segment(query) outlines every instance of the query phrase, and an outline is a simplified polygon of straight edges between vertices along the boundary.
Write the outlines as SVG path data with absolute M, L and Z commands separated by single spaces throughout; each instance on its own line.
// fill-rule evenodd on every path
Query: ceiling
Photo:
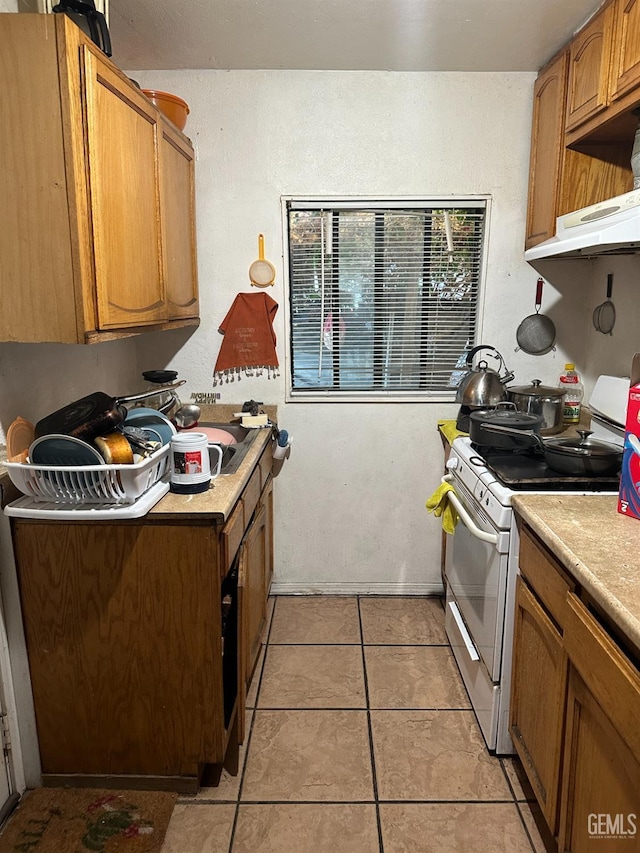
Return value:
M 127 70 L 192 69 L 298 69 L 323 70 L 456 71 L 537 71 L 601 5 L 603 0 L 188 0 L 110 0 L 110 29 L 113 45 L 113 60 Z

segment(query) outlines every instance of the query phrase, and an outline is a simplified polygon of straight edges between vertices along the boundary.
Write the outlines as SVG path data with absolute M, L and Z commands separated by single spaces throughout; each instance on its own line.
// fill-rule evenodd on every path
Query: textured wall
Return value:
M 514 353 L 516 324 L 533 309 L 536 274 L 522 259 L 533 74 L 439 74 L 296 72 L 188 71 L 134 73 L 141 84 L 177 93 L 191 105 L 186 131 L 196 145 L 199 268 L 202 297 L 202 326 L 192 336 L 175 332 L 173 366 L 189 380 L 190 389 L 211 390 L 211 372 L 221 342 L 217 328 L 238 290 L 250 290 L 247 269 L 257 253 L 256 234 L 265 233 L 267 257 L 277 266 L 276 286 L 268 292 L 281 304 L 276 323 L 280 361 L 287 355 L 284 320 L 285 296 L 282 256 L 281 195 L 374 196 L 490 194 L 492 204 L 482 340 L 499 347 L 520 381 L 555 379 L 565 355 L 559 351 L 538 359 Z M 221 387 L 223 402 L 253 398 L 279 404 L 280 423 L 294 435 L 293 452 L 277 482 L 276 585 L 281 590 L 349 590 L 406 592 L 437 589 L 439 578 L 439 534 L 437 522 L 425 513 L 424 502 L 441 477 L 442 452 L 435 422 L 456 415 L 454 404 L 307 404 L 286 404 L 284 375 L 278 381 L 246 380 Z M 574 298 L 547 287 L 544 306 L 558 318 L 574 315 Z M 157 361 L 168 345 L 156 337 L 138 343 L 139 360 L 148 366 Z M 573 320 L 565 334 L 575 335 Z

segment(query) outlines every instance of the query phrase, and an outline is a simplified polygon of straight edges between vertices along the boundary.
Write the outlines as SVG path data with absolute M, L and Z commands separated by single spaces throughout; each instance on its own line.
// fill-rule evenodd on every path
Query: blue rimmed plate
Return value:
M 68 435 L 49 434 L 36 439 L 29 447 L 29 460 L 31 464 L 46 466 L 73 466 L 104 465 L 104 459 L 95 447 L 80 439 Z
M 146 407 L 137 407 L 129 410 L 124 422 L 124 426 L 133 426 L 145 429 L 151 429 L 158 433 L 164 445 L 169 444 L 172 438 L 177 432 L 176 428 L 168 418 L 162 413 L 154 409 Z

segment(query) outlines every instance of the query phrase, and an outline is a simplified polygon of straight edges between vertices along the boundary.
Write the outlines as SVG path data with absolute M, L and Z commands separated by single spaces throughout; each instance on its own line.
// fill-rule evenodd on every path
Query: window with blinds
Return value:
M 337 204 L 333 205 L 288 201 L 288 218 L 291 351 L 291 396 L 338 396 L 361 397 L 410 395 L 446 399 L 454 394 L 462 361 L 475 339 L 485 231 L 486 201 L 477 199 L 429 203 Z

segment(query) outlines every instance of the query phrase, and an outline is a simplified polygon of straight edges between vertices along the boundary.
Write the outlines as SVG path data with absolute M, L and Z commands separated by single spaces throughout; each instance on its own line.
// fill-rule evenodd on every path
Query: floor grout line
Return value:
M 380 853 L 384 853 L 384 848 L 380 810 L 376 765 L 375 760 L 370 703 L 369 687 L 365 655 L 364 632 L 362 621 L 362 615 L 360 607 L 360 597 L 358 596 L 356 600 L 361 642 L 361 658 L 362 662 L 366 709 L 367 717 L 367 724 L 374 798 L 379 849 Z
M 382 832 L 381 805 L 498 805 L 514 804 L 521 824 L 532 851 L 536 853 L 537 848 L 524 816 L 523 803 L 531 811 L 531 803 L 523 789 L 524 800 L 518 800 L 514 782 L 508 772 L 504 761 L 512 756 L 488 755 L 498 761 L 510 795 L 508 798 L 490 799 L 397 799 L 381 798 L 375 756 L 372 718 L 376 712 L 393 713 L 473 712 L 471 707 L 442 708 L 410 707 L 372 707 L 366 655 L 366 648 L 449 648 L 447 643 L 365 643 L 361 598 L 372 598 L 368 596 L 355 595 L 360 639 L 359 643 L 272 643 L 271 637 L 280 596 L 272 596 L 273 606 L 261 653 L 262 659 L 253 676 L 258 679 L 255 691 L 253 707 L 247 710 L 251 712 L 251 720 L 245 739 L 243 759 L 239 771 L 240 779 L 235 797 L 227 799 L 204 798 L 196 800 L 178 797 L 177 803 L 187 805 L 214 805 L 235 806 L 227 853 L 233 853 L 240 810 L 242 806 L 374 806 L 375 810 L 379 849 L 379 853 L 384 853 L 384 844 Z M 295 800 L 283 799 L 265 800 L 243 799 L 243 794 L 252 736 L 258 711 L 283 712 L 353 711 L 359 713 L 366 712 L 368 738 L 373 790 L 373 798 L 364 800 Z M 313 646 L 339 647 L 344 646 L 360 648 L 365 697 L 364 704 L 354 707 L 259 707 L 260 695 L 270 646 L 278 647 Z

